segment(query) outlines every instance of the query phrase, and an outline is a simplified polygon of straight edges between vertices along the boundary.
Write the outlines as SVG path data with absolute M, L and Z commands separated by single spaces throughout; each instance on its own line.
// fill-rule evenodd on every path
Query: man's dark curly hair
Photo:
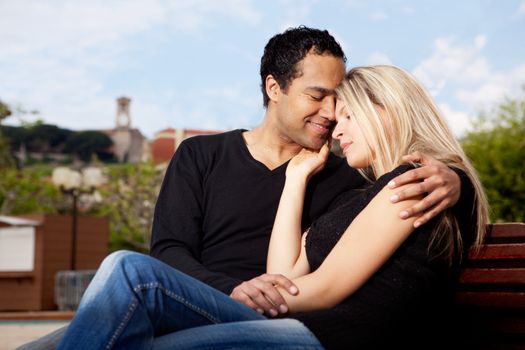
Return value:
M 268 106 L 269 97 L 266 92 L 265 83 L 267 76 L 271 74 L 276 80 L 282 90 L 286 92 L 289 85 L 293 80 L 302 74 L 297 65 L 312 49 L 315 54 L 328 54 L 342 59 L 346 63 L 346 58 L 340 45 L 327 30 L 323 30 L 315 29 L 304 26 L 300 26 L 295 28 L 289 28 L 285 32 L 278 34 L 271 38 L 265 47 L 260 66 L 261 86 L 264 107 Z

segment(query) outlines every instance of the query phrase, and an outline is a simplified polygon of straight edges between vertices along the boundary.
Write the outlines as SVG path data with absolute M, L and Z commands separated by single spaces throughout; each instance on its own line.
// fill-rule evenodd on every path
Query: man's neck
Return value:
M 242 134 L 247 146 L 247 147 L 253 158 L 262 163 L 265 164 L 268 169 L 273 170 L 289 160 L 299 152 L 302 147 L 284 136 L 273 123 L 270 122 L 269 118 L 265 118 L 261 124 L 255 128 Z

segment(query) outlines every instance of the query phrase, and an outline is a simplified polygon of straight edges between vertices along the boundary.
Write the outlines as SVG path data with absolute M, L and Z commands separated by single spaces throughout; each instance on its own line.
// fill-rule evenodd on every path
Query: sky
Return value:
M 489 111 L 506 98 L 523 97 L 525 81 L 525 0 L 286 0 L 260 1 L 240 0 L 0 0 L 0 99 L 16 111 L 5 123 L 15 125 L 38 120 L 75 130 L 107 129 L 115 126 L 116 99 L 122 95 L 131 98 L 131 124 L 150 139 L 159 131 L 168 127 L 221 130 L 255 127 L 264 117 L 260 88 L 259 63 L 265 44 L 273 35 L 290 27 L 302 25 L 329 30 L 342 46 L 348 59 L 347 67 L 375 64 L 394 64 L 412 73 L 431 93 L 455 134 L 461 137 L 481 111 Z M 24 111 L 39 111 L 36 115 Z

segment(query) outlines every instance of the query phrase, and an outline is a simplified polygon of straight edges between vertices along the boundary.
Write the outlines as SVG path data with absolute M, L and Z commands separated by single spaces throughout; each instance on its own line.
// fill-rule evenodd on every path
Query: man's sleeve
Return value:
M 183 141 L 172 159 L 165 175 L 158 198 L 156 203 L 152 230 L 150 255 L 187 274 L 229 295 L 234 287 L 243 282 L 223 274 L 210 271 L 201 263 L 202 241 L 203 234 L 202 229 L 203 218 L 206 214 L 203 210 L 203 173 L 199 170 L 197 154 Z

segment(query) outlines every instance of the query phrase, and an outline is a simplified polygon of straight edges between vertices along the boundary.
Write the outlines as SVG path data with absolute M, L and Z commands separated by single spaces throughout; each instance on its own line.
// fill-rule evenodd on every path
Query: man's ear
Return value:
M 266 78 L 265 83 L 266 92 L 270 100 L 274 101 L 274 102 L 278 101 L 281 92 L 279 84 L 273 76 L 273 75 L 269 74 Z

